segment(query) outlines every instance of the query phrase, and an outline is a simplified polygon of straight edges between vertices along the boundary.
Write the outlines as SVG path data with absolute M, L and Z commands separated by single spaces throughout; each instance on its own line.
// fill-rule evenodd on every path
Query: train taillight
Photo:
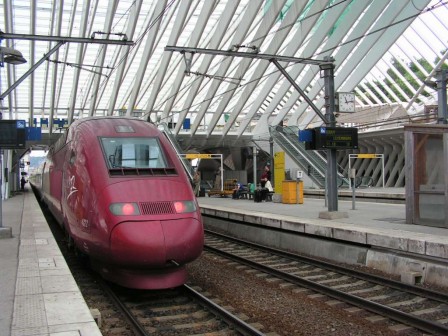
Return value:
M 109 206 L 111 212 L 115 215 L 139 215 L 140 213 L 137 203 L 114 203 Z
M 195 202 L 191 201 L 175 201 L 174 204 L 174 208 L 175 206 L 176 213 L 185 213 L 192 212 L 196 211 L 196 206 Z

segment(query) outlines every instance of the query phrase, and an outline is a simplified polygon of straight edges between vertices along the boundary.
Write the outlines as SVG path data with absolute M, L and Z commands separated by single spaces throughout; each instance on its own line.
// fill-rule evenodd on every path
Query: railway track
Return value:
M 264 334 L 194 289 L 186 285 L 171 290 L 151 291 L 139 291 L 105 285 L 106 290 L 126 317 L 136 335 L 252 335 L 262 335 Z
M 104 336 L 125 336 L 148 335 L 154 336 L 197 335 L 244 335 L 253 336 L 263 335 L 263 333 L 225 308 L 219 305 L 219 299 L 212 300 L 197 290 L 187 285 L 169 290 L 139 290 L 123 288 L 106 282 L 88 267 L 85 259 L 80 257 L 73 249 L 68 247 L 67 240 L 62 231 L 50 215 L 47 219 L 60 248 L 75 279 L 85 299 L 93 314 L 98 313 L 98 321 L 100 329 Z
M 408 326 L 427 333 L 438 335 L 448 335 L 448 294 L 436 292 L 417 286 L 413 286 L 367 273 L 350 269 L 309 258 L 265 247 L 219 234 L 207 231 L 205 250 L 268 274 L 294 284 L 324 295 L 336 304 L 342 301 L 352 306 L 351 311 L 361 309 L 373 313 L 365 318 L 371 321 L 390 324 L 392 330 L 404 330 Z

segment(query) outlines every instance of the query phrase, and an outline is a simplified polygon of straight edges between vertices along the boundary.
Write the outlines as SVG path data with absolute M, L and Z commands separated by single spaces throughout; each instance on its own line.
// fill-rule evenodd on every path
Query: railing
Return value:
M 322 188 L 325 184 L 325 170 L 322 164 L 315 159 L 306 154 L 305 150 L 302 144 L 296 141 L 296 137 L 294 131 L 290 129 L 277 126 L 270 129 L 271 133 L 276 141 L 291 157 L 295 162 L 305 170 L 307 175 L 311 178 Z
M 322 152 L 313 150 L 313 151 L 306 150 L 304 143 L 298 141 L 298 134 L 299 128 L 295 126 L 283 127 L 277 126 L 270 128 L 271 133 L 278 143 L 295 160 L 297 164 L 301 166 L 305 171 L 307 175 L 311 178 L 321 187 L 325 187 L 325 182 L 327 166 L 326 154 L 323 150 Z M 342 175 L 343 168 L 338 165 L 337 182 L 339 187 L 344 186 L 349 187 L 349 180 Z
M 389 128 L 401 126 L 405 124 L 411 123 L 433 123 L 437 121 L 438 117 L 437 113 L 425 113 L 423 114 L 418 114 L 411 116 L 411 115 L 394 118 L 367 123 L 358 123 L 354 124 L 354 127 L 357 127 L 360 132 L 367 131 L 373 128 L 378 128 L 388 126 Z

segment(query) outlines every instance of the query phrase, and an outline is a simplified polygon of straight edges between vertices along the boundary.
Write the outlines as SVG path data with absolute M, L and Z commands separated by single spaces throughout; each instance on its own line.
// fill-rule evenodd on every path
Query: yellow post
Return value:
M 282 194 L 282 181 L 285 180 L 285 153 L 283 152 L 276 152 L 274 155 L 274 192 L 280 194 Z
M 303 204 L 304 197 L 303 196 L 303 180 L 302 182 L 301 180 L 297 182 L 297 204 Z

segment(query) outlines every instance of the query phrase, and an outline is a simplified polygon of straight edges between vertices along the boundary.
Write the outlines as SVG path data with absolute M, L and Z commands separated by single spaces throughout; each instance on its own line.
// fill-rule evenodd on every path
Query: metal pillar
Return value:
M 276 186 L 274 184 L 275 179 L 274 176 L 274 157 L 273 148 L 274 142 L 272 137 L 271 136 L 269 140 L 270 148 L 270 163 L 271 179 L 271 183 L 272 187 Z
M 0 147 L 0 227 L 1 229 L 3 225 L 2 216 L 2 212 L 3 194 L 3 170 L 4 172 L 2 161 L 2 150 Z
M 447 70 L 439 70 L 437 76 L 437 80 L 438 102 L 438 119 L 437 123 L 440 124 L 447 124 L 448 122 L 447 105 Z
M 328 127 L 336 127 L 336 120 L 334 115 L 335 105 L 334 76 L 334 65 L 332 57 L 325 57 L 325 61 L 330 63 L 320 65 L 320 68 L 323 72 L 325 91 L 325 109 L 326 107 L 325 119 L 327 120 L 326 125 Z M 338 211 L 338 201 L 337 176 L 336 149 L 327 149 L 327 156 L 328 161 L 327 168 L 327 184 L 328 206 L 328 212 Z
M 256 146 L 255 146 L 251 148 L 253 148 L 253 181 L 255 189 L 257 188 L 257 150 Z

